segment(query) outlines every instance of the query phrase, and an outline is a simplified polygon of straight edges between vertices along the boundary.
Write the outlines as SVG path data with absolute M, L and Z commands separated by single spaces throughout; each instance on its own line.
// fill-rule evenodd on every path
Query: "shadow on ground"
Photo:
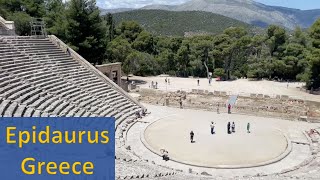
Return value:
M 147 84 L 147 82 L 142 80 L 135 79 L 131 78 L 129 78 L 129 83 L 130 83 L 134 82 L 136 85 L 142 85 Z M 122 80 L 126 81 L 127 79 L 126 78 L 122 78 Z

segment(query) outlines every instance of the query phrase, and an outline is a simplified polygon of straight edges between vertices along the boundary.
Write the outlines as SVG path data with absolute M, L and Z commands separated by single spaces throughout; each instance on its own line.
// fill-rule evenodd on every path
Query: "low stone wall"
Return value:
M 278 98 L 271 98 L 268 96 L 260 94 L 251 94 L 250 97 L 246 96 L 239 96 L 235 106 L 232 107 L 232 113 L 246 114 L 258 116 L 269 117 L 274 117 L 291 120 L 299 120 L 304 121 L 299 117 L 304 116 L 310 116 L 312 113 L 314 116 L 314 111 L 317 105 L 313 105 L 311 109 L 311 105 L 302 100 L 298 99 L 292 99 L 287 96 L 278 96 Z M 227 109 L 226 104 L 230 96 L 225 96 L 218 91 L 216 91 L 211 94 L 210 93 L 198 94 L 198 90 L 188 93 L 181 91 L 167 93 L 163 91 L 155 91 L 147 89 L 143 89 L 138 93 L 141 95 L 140 100 L 145 103 L 174 107 L 180 108 L 180 99 L 182 99 L 183 104 L 183 108 L 194 109 L 199 109 L 216 112 L 219 103 L 219 109 L 221 113 L 226 113 Z M 317 120 L 309 120 L 313 121 L 317 122 Z M 315 117 L 319 117 L 316 114 Z

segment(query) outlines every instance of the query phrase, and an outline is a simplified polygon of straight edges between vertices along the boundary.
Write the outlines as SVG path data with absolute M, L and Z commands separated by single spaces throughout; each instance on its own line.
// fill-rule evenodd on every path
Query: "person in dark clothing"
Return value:
M 192 130 L 190 133 L 190 137 L 191 143 L 195 142 L 193 141 L 194 137 L 194 132 Z
M 198 78 L 197 82 L 199 87 L 200 83 L 199 85 L 200 81 Z
M 141 118 L 141 116 L 140 111 L 136 111 L 136 116 L 137 120 L 139 118 Z
M 166 161 L 170 160 L 168 153 L 169 152 L 163 149 L 162 152 L 163 155 L 162 156 L 163 160 Z
M 70 48 L 67 48 L 67 52 L 70 57 L 71 53 L 69 49 Z
M 230 134 L 231 134 L 231 129 L 230 131 L 231 125 L 230 121 L 229 123 L 228 121 L 227 128 L 227 133 Z

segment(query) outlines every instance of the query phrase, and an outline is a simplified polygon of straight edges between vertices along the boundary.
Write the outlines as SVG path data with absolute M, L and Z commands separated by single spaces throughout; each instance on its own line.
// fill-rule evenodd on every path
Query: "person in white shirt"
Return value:
M 211 134 L 215 134 L 215 129 L 214 131 L 215 125 L 214 121 L 213 123 L 212 121 L 210 125 L 211 130 Z

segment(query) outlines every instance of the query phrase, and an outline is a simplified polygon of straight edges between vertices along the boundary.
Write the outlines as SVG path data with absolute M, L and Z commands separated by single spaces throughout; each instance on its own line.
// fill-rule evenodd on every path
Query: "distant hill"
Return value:
M 316 19 L 320 17 L 320 9 L 310 10 L 303 10 L 280 7 L 270 6 L 259 3 L 252 0 L 192 0 L 187 2 L 180 5 L 171 6 L 165 5 L 151 5 L 143 7 L 142 9 L 151 9 L 177 11 L 202 11 L 209 12 L 222 15 L 248 23 L 254 25 L 265 27 L 271 24 L 275 24 L 283 26 L 290 29 L 294 29 L 296 26 L 300 26 L 303 28 L 308 28 L 313 24 Z
M 118 13 L 113 14 L 116 24 L 118 24 L 122 21 L 126 20 L 130 20 L 137 21 L 141 25 L 148 31 L 154 34 L 160 35 L 173 36 L 180 36 L 198 34 L 215 34 L 223 32 L 223 30 L 229 27 L 236 27 L 240 26 L 247 29 L 254 30 L 253 26 L 243 22 L 229 18 L 224 16 L 206 12 L 194 11 L 180 11 L 180 12 L 160 10 L 135 10 L 131 11 Z
M 113 13 L 124 12 L 134 10 L 134 9 L 129 8 L 125 8 L 111 9 L 106 9 L 100 8 L 100 11 L 102 15 L 104 15 L 108 13 Z

